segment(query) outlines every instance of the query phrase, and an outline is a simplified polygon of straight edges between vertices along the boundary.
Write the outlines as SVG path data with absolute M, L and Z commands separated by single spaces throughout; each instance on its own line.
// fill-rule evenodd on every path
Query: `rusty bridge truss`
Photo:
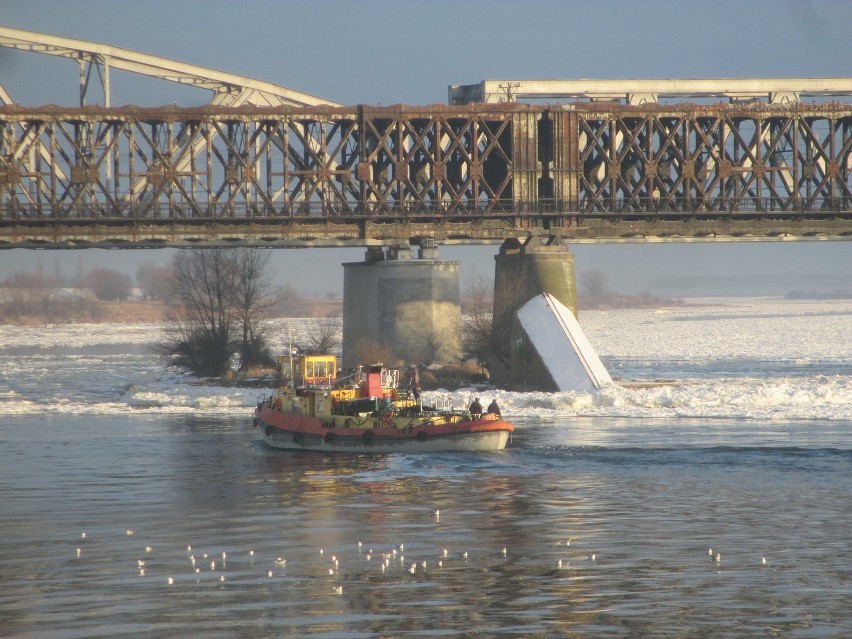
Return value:
M 442 242 L 489 242 L 531 233 L 559 234 L 580 241 L 610 241 L 623 238 L 852 237 L 852 107 L 847 104 L 646 104 L 638 106 L 601 102 L 546 106 L 511 103 L 442 107 L 209 106 L 194 108 L 0 107 L 0 246 L 185 245 L 200 242 L 239 242 L 268 246 L 351 245 L 416 241 L 427 236 Z

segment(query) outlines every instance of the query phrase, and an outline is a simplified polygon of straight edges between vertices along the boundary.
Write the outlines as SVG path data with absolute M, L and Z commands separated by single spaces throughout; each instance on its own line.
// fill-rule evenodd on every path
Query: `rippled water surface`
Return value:
M 0 357 L 0 637 L 376 637 L 746 636 L 843 637 L 852 635 L 852 372 L 849 362 L 852 307 L 807 305 L 785 310 L 773 302 L 713 309 L 593 315 L 584 324 L 610 369 L 630 379 L 675 379 L 662 388 L 608 389 L 597 395 L 495 392 L 518 431 L 504 453 L 361 456 L 286 453 L 263 448 L 249 422 L 255 392 L 195 385 L 162 369 L 142 346 L 157 329 L 94 328 L 65 327 L 52 331 L 0 328 Z M 790 352 L 764 334 L 781 330 Z M 451 393 L 461 403 L 473 390 Z
M 1 610 L 4 636 L 61 637 L 124 636 L 157 637 L 214 636 L 374 637 L 387 636 L 550 636 L 645 633 L 680 637 L 687 629 L 711 635 L 841 636 L 851 631 L 852 423 L 822 429 L 802 424 L 759 424 L 750 443 L 734 423 L 522 422 L 512 448 L 499 454 L 357 456 L 297 454 L 264 449 L 242 419 L 72 417 L 22 420 L 2 428 L 3 518 L 0 527 Z M 580 444 L 584 431 L 593 445 Z

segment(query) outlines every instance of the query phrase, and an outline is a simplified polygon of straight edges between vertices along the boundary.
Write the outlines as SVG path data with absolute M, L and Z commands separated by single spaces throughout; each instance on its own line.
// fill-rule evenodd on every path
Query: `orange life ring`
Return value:
M 281 410 L 281 402 L 280 398 L 274 400 L 272 408 L 275 410 Z

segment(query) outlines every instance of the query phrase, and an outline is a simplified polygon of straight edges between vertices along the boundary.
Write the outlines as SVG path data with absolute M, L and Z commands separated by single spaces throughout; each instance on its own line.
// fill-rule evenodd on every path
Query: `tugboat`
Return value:
M 335 355 L 279 356 L 278 361 L 283 380 L 270 396 L 259 398 L 253 424 L 261 430 L 267 445 L 278 449 L 367 453 L 463 451 L 500 451 L 507 445 L 514 427 L 495 413 L 473 414 L 468 410 L 455 408 L 448 405 L 428 406 L 415 398 L 416 389 L 400 389 L 399 371 L 376 364 L 339 379 Z

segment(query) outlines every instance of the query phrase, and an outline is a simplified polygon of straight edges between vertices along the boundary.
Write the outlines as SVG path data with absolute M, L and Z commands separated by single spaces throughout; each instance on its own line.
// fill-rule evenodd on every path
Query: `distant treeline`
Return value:
M 71 322 L 87 322 L 110 321 L 117 310 L 111 304 L 125 302 L 135 294 L 143 299 L 165 303 L 170 301 L 172 272 L 170 268 L 157 266 L 151 263 L 146 263 L 140 266 L 136 274 L 136 282 L 129 276 L 113 269 L 97 268 L 87 271 L 80 269 L 75 273 L 61 273 L 47 274 L 40 269 L 33 272 L 14 271 L 0 282 L 0 322 L 19 324 L 59 324 Z
M 46 273 L 40 268 L 33 272 L 15 271 L 0 280 L 0 324 L 38 325 L 97 322 L 156 321 L 167 319 L 168 311 L 174 304 L 174 268 L 171 264 L 163 266 L 146 261 L 138 268 L 134 278 L 112 269 L 98 268 L 87 271 Z M 319 299 L 304 298 L 293 286 L 286 285 L 273 289 L 267 310 L 270 317 L 325 317 L 342 315 L 342 300 L 329 294 Z
M 599 295 L 578 295 L 578 306 L 580 310 L 603 310 L 660 308 L 686 306 L 684 299 L 660 297 L 644 292 L 637 295 L 625 295 L 610 293 Z

